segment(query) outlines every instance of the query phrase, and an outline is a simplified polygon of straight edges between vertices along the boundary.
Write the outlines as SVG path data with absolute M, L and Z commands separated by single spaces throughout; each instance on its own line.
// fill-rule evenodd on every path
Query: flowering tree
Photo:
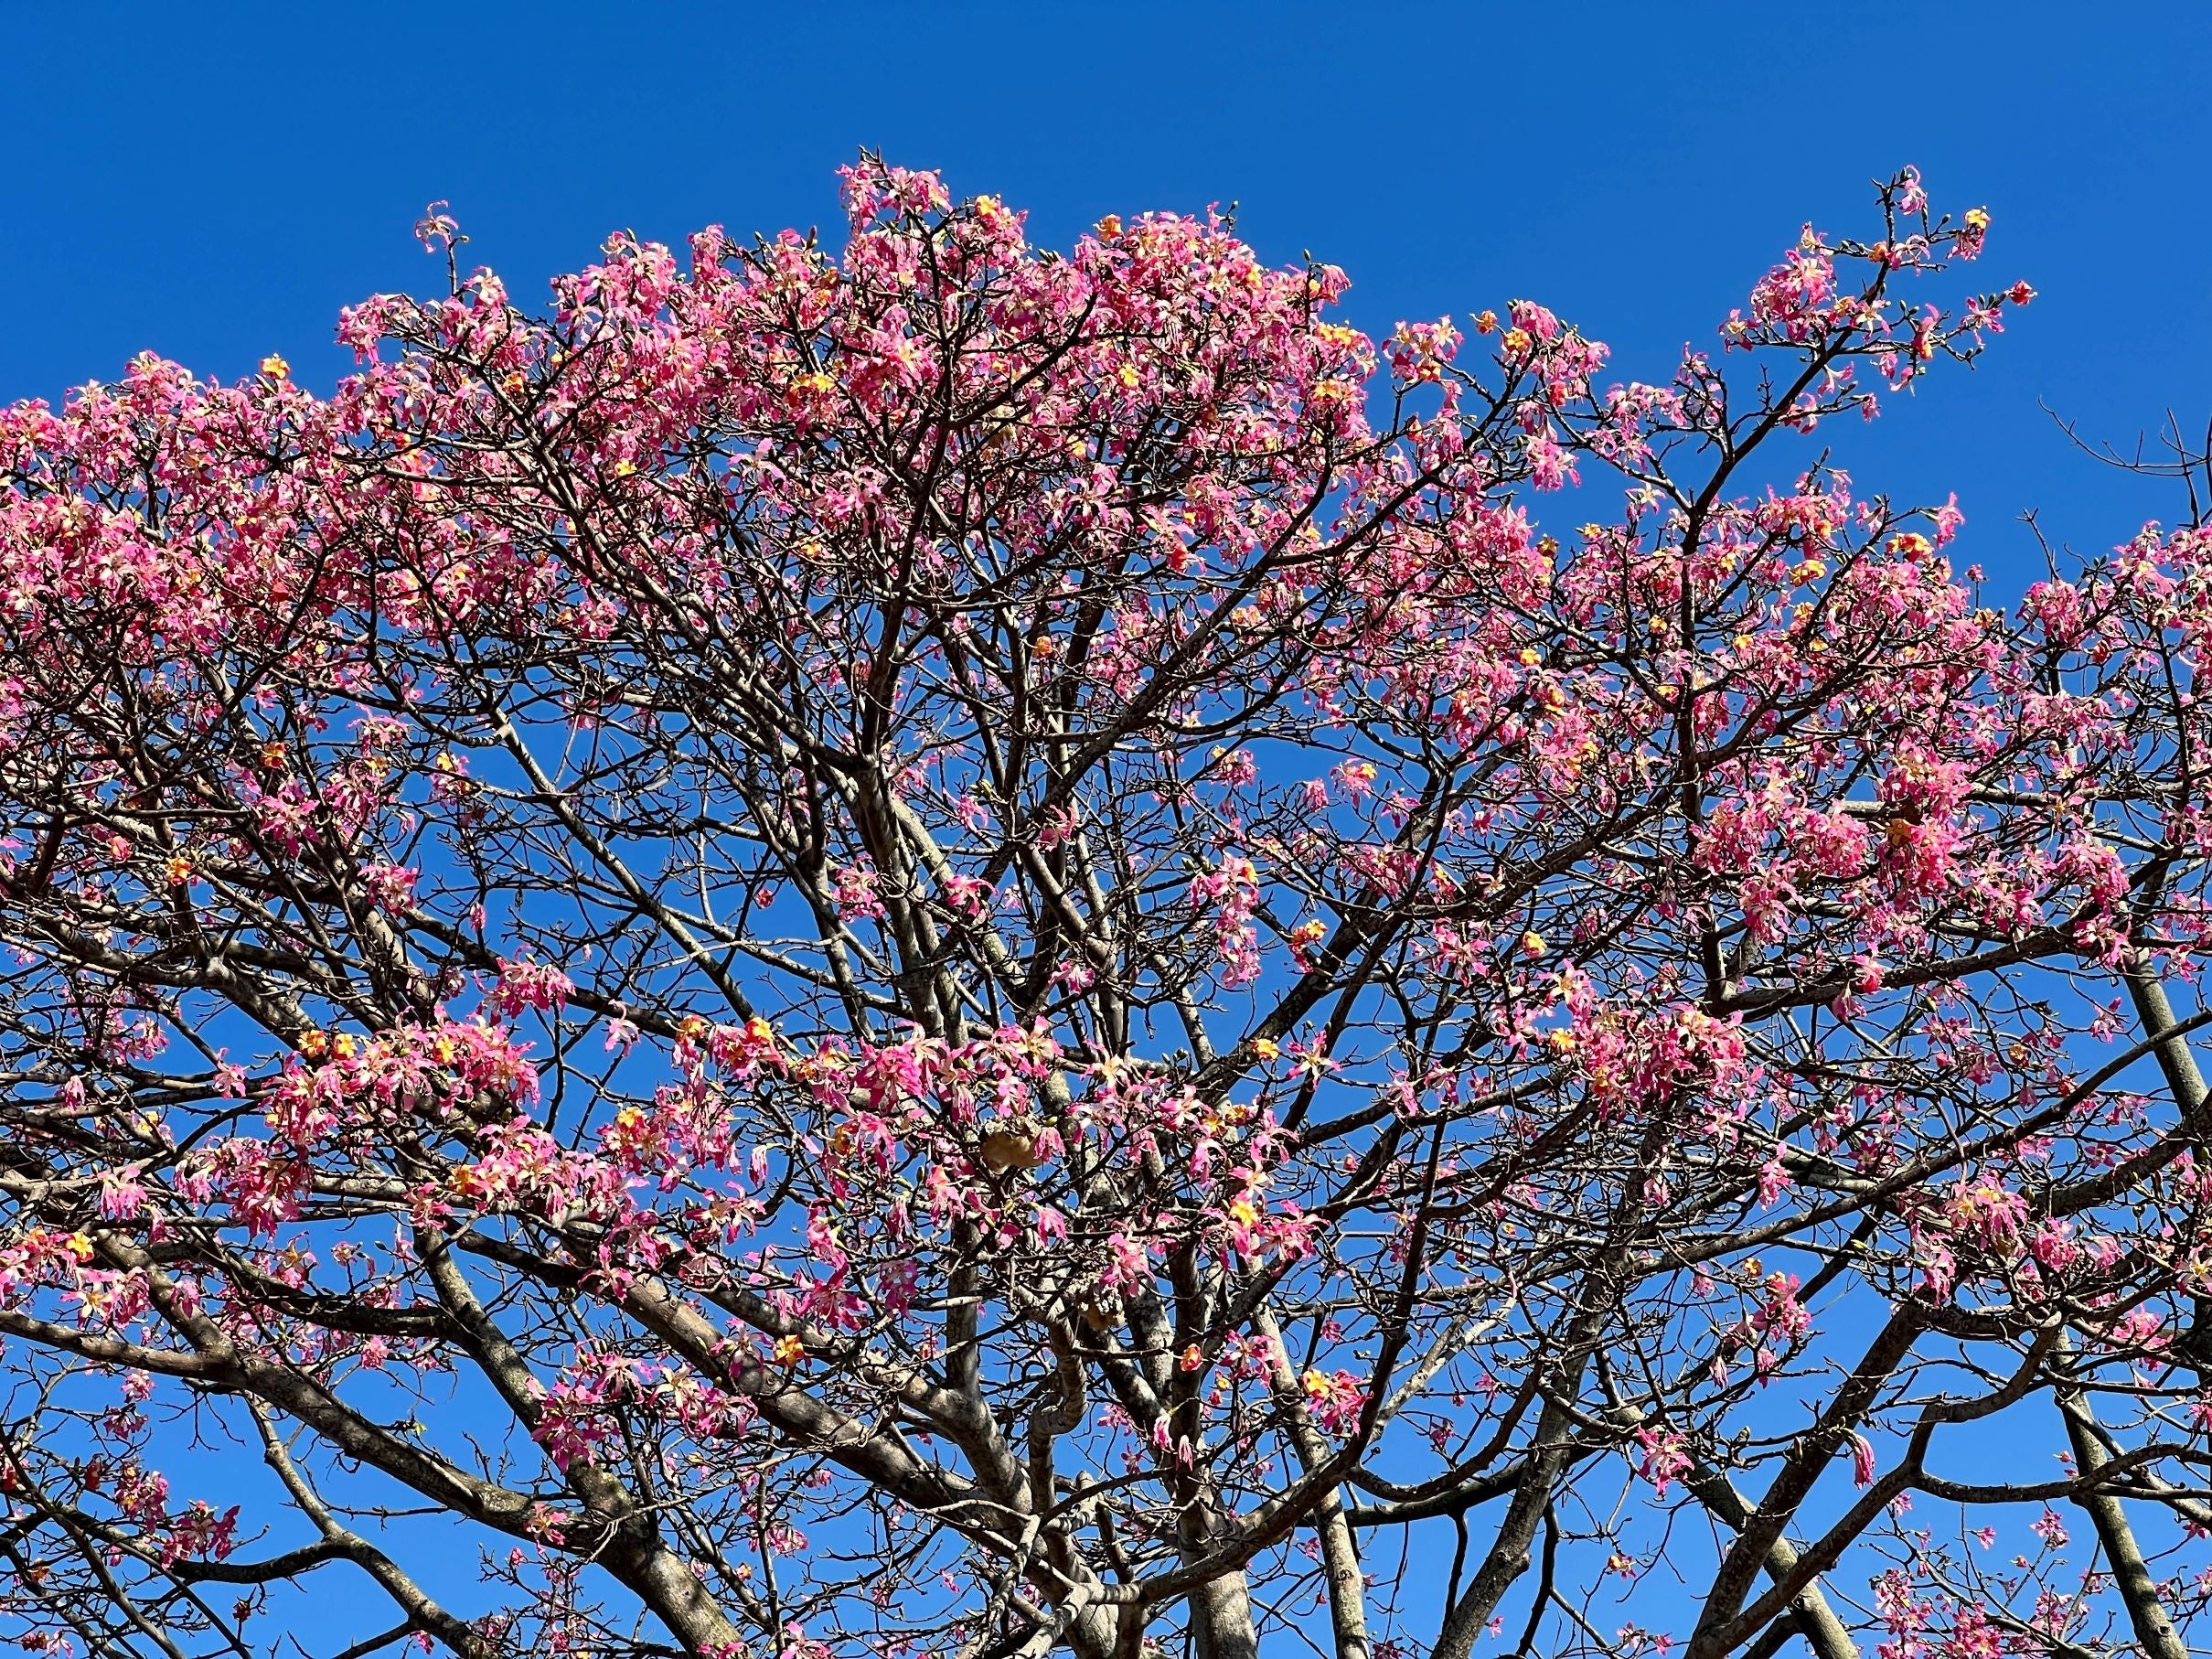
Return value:
M 1606 381 L 1606 349 L 1533 303 L 1375 342 L 1329 317 L 1341 273 L 1265 267 L 1220 219 L 1107 219 L 1065 255 L 1031 249 L 1012 210 L 868 158 L 846 174 L 847 242 L 695 237 L 689 262 L 622 236 L 532 317 L 430 216 L 450 295 L 373 298 L 341 320 L 361 369 L 322 401 L 275 360 L 230 387 L 142 358 L 121 382 L 0 415 L 0 980 L 3 1605 L 17 1641 L 44 1653 L 522 1653 L 1132 1658 L 1183 1642 L 1202 1659 L 1310 1641 L 1346 1659 L 1411 1654 L 1946 1655 L 2185 1654 L 2207 1566 L 2207 1098 L 2175 1001 L 2206 935 L 2205 719 L 2193 674 L 2212 615 L 2212 531 L 2153 530 L 2000 615 L 1950 562 L 1960 513 L 1865 494 L 1805 438 L 1980 350 L 2029 289 L 1933 305 L 1989 221 L 1935 218 L 1909 170 L 1881 190 L 1875 241 L 1804 237 L 1663 384 Z M 1545 532 L 1528 502 L 1574 485 L 1587 523 Z

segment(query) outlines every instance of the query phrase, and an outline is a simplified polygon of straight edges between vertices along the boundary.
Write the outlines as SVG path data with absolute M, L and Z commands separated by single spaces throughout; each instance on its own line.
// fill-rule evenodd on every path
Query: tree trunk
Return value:
M 1192 1593 L 1190 1600 L 1190 1617 L 1196 1659 L 1257 1659 L 1257 1643 L 1245 1574 L 1241 1569 L 1213 1579 Z

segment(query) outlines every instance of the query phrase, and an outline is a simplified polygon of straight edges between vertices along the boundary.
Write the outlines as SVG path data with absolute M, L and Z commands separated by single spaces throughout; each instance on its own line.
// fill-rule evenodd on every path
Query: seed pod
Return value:
M 984 1136 L 980 1148 L 981 1161 L 988 1171 L 996 1175 L 1035 1168 L 1041 1161 L 1036 1149 L 1037 1133 L 1033 1126 L 1019 1124 L 994 1129 Z

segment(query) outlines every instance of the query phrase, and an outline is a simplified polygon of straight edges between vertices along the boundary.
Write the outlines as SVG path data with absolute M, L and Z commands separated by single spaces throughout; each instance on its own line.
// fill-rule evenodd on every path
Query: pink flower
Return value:
M 847 865 L 835 868 L 831 872 L 834 905 L 839 919 L 848 922 L 880 919 L 886 914 L 878 892 L 876 879 L 872 872 L 860 866 Z
M 1851 1437 L 1852 1444 L 1854 1483 L 1863 1488 L 1873 1484 L 1875 1475 L 1876 1465 L 1875 1450 L 1870 1441 L 1863 1435 L 1854 1433 Z
M 1674 1482 L 1691 1469 L 1692 1462 L 1684 1438 L 1678 1432 L 1668 1429 L 1643 1428 L 1637 1430 L 1634 1438 L 1640 1449 L 1638 1472 L 1653 1485 L 1656 1496 L 1663 1499 Z
M 390 862 L 378 862 L 364 866 L 361 872 L 363 883 L 371 904 L 379 910 L 392 915 L 403 915 L 411 905 L 414 888 L 420 878 L 420 871 Z

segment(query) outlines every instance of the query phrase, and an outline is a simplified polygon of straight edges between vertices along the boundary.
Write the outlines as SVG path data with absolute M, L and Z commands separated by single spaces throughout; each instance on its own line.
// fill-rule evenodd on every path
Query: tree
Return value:
M 1150 1645 L 1225 1659 L 1311 1640 L 1338 1655 L 1602 1654 L 2113 1653 L 2180 1659 L 2206 1593 L 2206 1092 L 2174 1008 L 2206 930 L 2197 655 L 2212 617 L 2212 531 L 2155 529 L 1999 614 L 1950 562 L 1960 513 L 1864 493 L 1805 437 L 1980 349 L 2031 290 L 1928 305 L 1984 243 L 1987 214 L 1934 219 L 1910 170 L 1880 189 L 1877 241 L 1804 236 L 1665 384 L 1605 384 L 1606 348 L 1530 302 L 1474 321 L 1403 326 L 1382 345 L 1331 319 L 1340 271 L 1266 268 L 1219 217 L 1105 219 L 1065 255 L 1029 248 L 1017 212 L 867 157 L 845 175 L 850 240 L 694 238 L 689 262 L 622 235 L 532 317 L 429 216 L 449 295 L 373 298 L 341 319 L 360 370 L 320 400 L 274 359 L 235 386 L 141 358 L 121 382 L 0 416 L 0 979 L 6 1617 L 44 1653 L 524 1652 L 1137 1657 Z M 1574 484 L 1593 521 L 1545 532 L 1528 501 Z

